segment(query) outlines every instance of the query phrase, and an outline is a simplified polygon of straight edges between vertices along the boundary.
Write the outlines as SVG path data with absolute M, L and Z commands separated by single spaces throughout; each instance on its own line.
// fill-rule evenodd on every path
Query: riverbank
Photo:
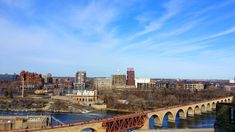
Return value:
M 127 109 L 117 109 L 111 108 L 107 108 L 106 111 L 118 112 L 127 113 L 135 113 L 137 111 L 131 111 Z
M 65 113 L 65 112 L 69 113 L 73 112 L 74 113 L 80 113 L 93 112 L 96 110 L 92 108 L 87 106 L 83 106 L 79 104 L 61 100 L 50 99 L 34 98 L 29 97 L 23 98 L 17 97 L 11 98 L 7 98 L 1 97 L 0 100 L 0 111 L 4 111 L 23 112 L 58 112 Z

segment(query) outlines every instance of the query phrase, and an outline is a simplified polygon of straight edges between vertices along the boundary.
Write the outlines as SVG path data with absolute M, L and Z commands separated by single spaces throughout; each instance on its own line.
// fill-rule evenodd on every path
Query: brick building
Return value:
M 130 86 L 134 86 L 135 84 L 135 75 L 134 68 L 128 68 L 127 71 L 127 76 L 126 85 Z
M 41 88 L 43 86 L 44 82 L 44 80 L 41 74 L 36 73 L 32 72 L 24 71 L 25 70 L 21 71 L 19 77 L 18 76 L 18 81 L 20 82 L 24 80 L 25 86 L 25 88 Z
M 112 87 L 115 88 L 126 88 L 126 75 L 122 74 L 115 74 L 117 75 L 112 75 Z

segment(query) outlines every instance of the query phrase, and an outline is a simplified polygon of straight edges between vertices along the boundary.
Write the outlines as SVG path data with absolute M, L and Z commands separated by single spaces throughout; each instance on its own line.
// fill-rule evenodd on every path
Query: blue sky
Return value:
M 0 0 L 0 45 L 1 49 L 0 54 L 0 73 L 17 73 L 24 69 L 45 74 L 49 72 L 57 76 L 74 76 L 75 72 L 79 70 L 86 70 L 89 76 L 109 76 L 114 73 L 119 69 L 124 74 L 127 67 L 134 67 L 136 72 L 136 76 L 143 77 L 170 78 L 221 79 L 232 79 L 235 73 L 235 0 L 151 0 L 147 1 L 137 0 L 128 0 L 124 1 L 120 0 L 59 0 L 52 0 L 48 1 L 38 0 Z

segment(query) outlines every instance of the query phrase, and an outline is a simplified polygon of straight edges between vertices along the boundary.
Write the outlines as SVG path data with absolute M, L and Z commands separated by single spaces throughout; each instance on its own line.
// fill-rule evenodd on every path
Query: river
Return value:
M 110 117 L 117 115 L 123 114 L 124 113 L 110 112 L 101 112 L 81 113 L 61 113 L 41 112 L 7 112 L 4 111 L 0 112 L 0 116 L 4 116 L 13 115 L 17 116 L 30 115 L 51 115 L 55 117 L 57 119 L 61 121 L 66 124 L 71 123 L 85 121 L 101 118 Z M 201 114 L 203 115 L 197 115 L 194 117 L 189 117 L 186 119 L 179 119 L 179 116 L 177 116 L 176 121 L 175 123 L 169 123 L 167 118 L 164 118 L 163 125 L 161 129 L 168 128 L 212 128 L 214 127 L 215 117 L 215 112 L 210 112 L 212 113 Z M 160 129 L 156 127 L 154 127 L 154 120 L 151 120 L 150 118 L 150 129 Z M 54 125 L 58 124 L 57 122 L 53 121 L 52 124 Z
M 98 112 L 80 113 L 63 113 L 45 112 L 18 112 L 4 111 L 0 111 L 0 116 L 18 116 L 35 115 L 50 115 L 54 117 L 62 122 L 66 124 L 79 122 L 92 120 L 93 119 L 97 119 L 111 117 L 117 115 L 123 114 L 124 113 L 110 112 Z M 52 124 L 55 125 L 59 124 L 53 120 L 52 120 Z

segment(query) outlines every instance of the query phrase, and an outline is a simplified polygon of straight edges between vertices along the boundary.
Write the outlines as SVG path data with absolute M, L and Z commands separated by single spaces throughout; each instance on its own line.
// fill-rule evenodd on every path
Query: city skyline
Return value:
M 66 1 L 50 1 L 24 0 L 20 1 L 10 0 L 0 0 L 0 33 L 1 37 L 0 42 L 1 50 L 0 55 L 1 61 L 0 73 L 18 73 L 22 70 L 27 70 L 45 74 L 50 73 L 56 76 L 74 76 L 76 71 L 85 70 L 89 76 L 109 76 L 117 71 L 117 69 L 121 69 L 121 73 L 125 73 L 127 67 L 134 67 L 136 76 L 138 77 L 171 78 L 208 79 L 233 79 L 234 75 L 235 56 L 234 52 L 235 48 L 235 8 L 235 1 L 231 0 L 221 1 L 205 0 L 207 1 L 188 1 L 184 0 L 140 1 L 142 0 L 124 2 L 120 1 Z

